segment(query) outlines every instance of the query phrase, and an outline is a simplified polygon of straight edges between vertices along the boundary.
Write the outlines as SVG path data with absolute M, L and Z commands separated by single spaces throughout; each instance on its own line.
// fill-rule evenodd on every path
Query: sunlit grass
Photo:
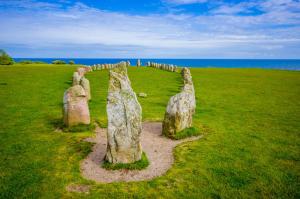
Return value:
M 64 91 L 70 86 L 72 74 L 76 66 L 33 65 L 0 66 L 0 70 L 0 172 L 0 198 L 128 198 L 300 198 L 299 192 L 300 110 L 300 72 L 290 71 L 250 69 L 191 69 L 196 92 L 197 108 L 193 119 L 195 128 L 200 129 L 200 133 L 206 133 L 200 140 L 183 144 L 175 149 L 175 161 L 172 168 L 163 176 L 149 181 L 126 183 L 97 184 L 81 177 L 79 163 L 90 152 L 92 144 L 83 141 L 85 137 L 95 136 L 92 131 L 65 133 L 67 132 L 54 132 L 62 118 L 62 100 Z M 147 93 L 148 98 L 138 98 L 143 107 L 143 121 L 161 121 L 170 97 L 179 91 L 182 84 L 180 74 L 148 68 L 129 68 L 129 76 L 136 93 L 142 92 Z M 108 75 L 107 71 L 96 71 L 87 75 L 92 85 L 92 100 L 89 105 L 92 119 L 102 126 L 107 126 L 106 111 L 106 103 Z M 89 194 L 68 193 L 65 188 L 68 184 L 88 184 L 92 186 Z

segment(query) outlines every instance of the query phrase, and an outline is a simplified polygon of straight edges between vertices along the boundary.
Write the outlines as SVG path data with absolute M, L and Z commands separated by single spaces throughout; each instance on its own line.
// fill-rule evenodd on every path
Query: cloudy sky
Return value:
M 81 0 L 76 1 L 66 0 L 0 0 L 0 48 L 5 50 L 14 57 L 85 58 L 272 58 L 300 58 L 300 0 L 171 0 Z

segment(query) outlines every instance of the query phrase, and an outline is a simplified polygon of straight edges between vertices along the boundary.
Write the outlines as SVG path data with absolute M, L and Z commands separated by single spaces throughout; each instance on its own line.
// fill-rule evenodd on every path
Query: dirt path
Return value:
M 102 164 L 106 151 L 107 142 L 106 135 L 106 129 L 96 128 L 96 138 L 89 138 L 85 141 L 94 142 L 96 143 L 93 148 L 93 152 L 90 153 L 87 158 L 82 161 L 81 166 L 81 172 L 84 177 L 88 179 L 103 183 L 107 183 L 124 181 L 127 182 L 132 181 L 136 181 L 149 180 L 162 175 L 168 171 L 173 163 L 174 159 L 173 154 L 173 148 L 177 145 L 181 143 L 196 140 L 202 137 L 199 136 L 197 137 L 193 137 L 177 141 L 169 139 L 165 137 L 161 136 L 162 128 L 162 124 L 158 122 L 144 122 L 143 125 L 143 131 L 141 137 L 141 142 L 143 149 L 147 156 L 149 160 L 150 164 L 146 169 L 142 170 L 109 170 L 103 169 L 100 165 Z

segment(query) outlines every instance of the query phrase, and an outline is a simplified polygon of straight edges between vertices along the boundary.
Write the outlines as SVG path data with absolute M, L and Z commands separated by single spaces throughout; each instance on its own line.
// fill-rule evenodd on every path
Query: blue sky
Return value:
M 0 48 L 5 50 L 14 57 L 49 57 L 97 58 L 271 58 L 300 58 L 300 0 L 249 0 L 245 1 L 237 0 L 125 0 L 83 0 L 79 1 L 63 0 L 0 0 Z

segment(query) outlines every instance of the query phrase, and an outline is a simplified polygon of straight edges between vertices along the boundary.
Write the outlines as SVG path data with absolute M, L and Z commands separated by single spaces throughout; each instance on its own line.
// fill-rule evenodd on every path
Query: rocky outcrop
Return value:
M 173 138 L 176 133 L 181 131 L 185 129 L 186 128 L 192 127 L 192 117 L 195 112 L 196 105 L 194 88 L 190 71 L 188 68 L 184 68 L 183 70 L 182 68 L 182 75 L 184 83 L 184 86 L 182 87 L 182 91 L 174 96 L 171 97 L 168 103 L 163 123 L 163 134 L 169 137 Z
M 115 68 L 110 70 L 109 79 L 109 86 L 107 102 L 108 129 L 107 132 L 108 144 L 106 156 L 106 160 L 112 163 L 131 163 L 137 161 L 141 159 L 142 150 L 140 142 L 140 136 L 142 129 L 141 123 L 142 117 L 142 110 L 140 105 L 137 99 L 136 95 L 131 87 L 131 84 L 127 74 L 126 62 L 122 62 Z
M 85 91 L 82 86 L 78 85 L 76 85 L 71 87 L 64 93 L 63 104 L 64 104 L 63 109 L 63 116 L 64 124 L 69 127 L 74 126 L 80 124 L 90 124 L 90 116 L 87 99 Z
M 84 89 L 86 94 L 87 100 L 91 100 L 91 96 L 90 85 L 89 80 L 84 77 L 82 77 L 80 83 L 80 84 L 83 88 Z

